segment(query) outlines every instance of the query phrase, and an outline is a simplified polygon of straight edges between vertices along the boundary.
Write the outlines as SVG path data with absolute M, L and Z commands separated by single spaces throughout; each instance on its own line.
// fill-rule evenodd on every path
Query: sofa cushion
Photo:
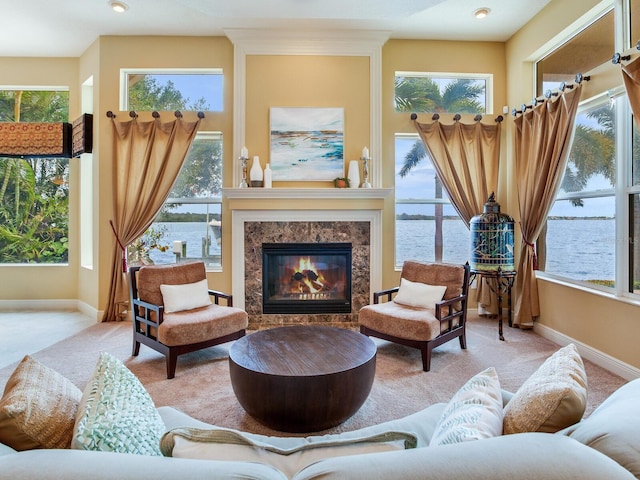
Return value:
M 160 287 L 163 299 L 165 313 L 170 313 L 194 309 L 206 306 L 212 304 L 208 291 L 208 284 L 206 279 L 196 282 L 178 285 L 171 285 L 161 284 Z
M 265 437 L 235 430 L 218 428 L 205 429 L 189 428 L 177 428 L 166 433 L 161 440 L 161 448 L 164 455 L 179 458 L 210 460 L 219 460 L 262 463 L 273 466 L 291 478 L 303 468 L 324 458 L 399 450 L 416 447 L 417 441 L 414 435 L 404 432 L 387 432 L 355 438 L 342 438 L 338 435 L 331 438 L 312 437 L 302 438 L 290 437 L 282 439 L 278 442 L 271 442 Z
M 16 450 L 25 450 L 37 448 L 69 448 L 72 438 L 74 421 L 82 393 L 73 383 L 55 371 L 26 355 L 7 381 L 2 399 L 0 401 L 0 441 Z
M 610 396 L 584 420 L 557 433 L 568 436 L 612 458 L 640 479 L 640 444 L 638 437 L 640 430 L 640 416 L 637 412 L 640 405 L 640 379 L 636 379 L 622 386 Z
M 491 367 L 479 373 L 466 382 L 454 395 L 446 407 L 432 437 L 430 446 L 434 446 L 457 443 L 487 438 L 502 435 L 503 411 L 501 388 L 495 368 Z
M 118 359 L 107 353 L 102 353 L 92 375 L 84 390 L 78 410 L 72 444 L 72 448 L 77 449 L 153 455 L 161 455 L 159 448 L 159 441 L 165 430 L 164 424 L 149 395 L 135 375 L 122 364 Z
M 430 309 L 435 309 L 435 304 L 442 300 L 444 294 L 447 288 L 446 286 L 432 285 L 419 282 L 413 282 L 404 278 L 401 278 L 398 292 L 393 301 L 400 304 L 421 308 Z
M 575 345 L 569 344 L 556 352 L 543 363 L 523 384 L 516 392 L 505 408 L 504 415 L 504 434 L 539 431 L 553 433 L 580 421 L 586 408 L 587 392 L 587 378 L 582 360 Z

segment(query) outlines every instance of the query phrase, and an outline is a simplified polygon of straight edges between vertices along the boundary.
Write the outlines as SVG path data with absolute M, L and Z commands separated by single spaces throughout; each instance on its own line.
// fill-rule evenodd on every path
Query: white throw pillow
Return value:
M 495 368 L 491 367 L 471 378 L 452 398 L 446 407 L 434 431 L 430 446 L 444 445 L 476 440 L 502 435 L 503 409 L 500 385 Z
M 202 280 L 194 283 L 175 285 L 169 285 L 163 284 L 159 286 L 163 297 L 164 309 L 164 313 L 169 313 L 193 309 L 210 305 L 212 304 L 208 291 L 207 279 Z
M 414 307 L 434 309 L 436 303 L 442 300 L 446 290 L 447 286 L 436 286 L 418 282 L 413 282 L 401 277 L 399 290 L 393 301 L 400 304 Z

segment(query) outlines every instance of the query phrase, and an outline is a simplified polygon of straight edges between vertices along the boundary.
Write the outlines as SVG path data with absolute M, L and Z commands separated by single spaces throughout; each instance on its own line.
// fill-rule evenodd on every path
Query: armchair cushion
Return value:
M 431 285 L 419 282 L 413 282 L 405 278 L 401 278 L 399 289 L 397 294 L 393 300 L 397 303 L 414 307 L 435 309 L 435 303 L 441 301 L 447 288 L 446 286 Z
M 178 285 L 194 283 L 206 279 L 206 270 L 203 262 L 195 262 L 193 263 L 185 263 L 162 265 L 155 265 L 149 268 L 142 267 L 138 272 L 138 295 L 140 300 L 157 305 L 163 305 L 163 296 L 160 287 L 162 285 Z
M 207 280 L 204 279 L 197 282 L 179 285 L 160 284 L 160 289 L 162 294 L 165 314 L 168 313 L 183 311 L 207 306 L 212 303 L 208 292 L 208 287 Z
M 433 310 L 411 307 L 402 305 L 395 302 L 386 302 L 380 304 L 368 305 L 362 308 L 359 313 L 359 324 L 374 330 L 402 338 L 413 340 L 424 341 L 431 340 L 440 335 L 440 323 L 436 318 Z
M 195 309 L 165 314 L 163 323 L 158 328 L 158 340 L 165 345 L 170 346 L 193 344 L 213 338 L 218 338 L 248 328 L 247 313 L 242 309 L 214 304 Z

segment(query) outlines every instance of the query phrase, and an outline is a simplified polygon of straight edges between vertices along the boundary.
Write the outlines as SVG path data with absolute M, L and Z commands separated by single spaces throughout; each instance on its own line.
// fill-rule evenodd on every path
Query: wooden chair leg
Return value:
M 171 379 L 174 378 L 177 364 L 177 355 L 170 350 L 167 355 L 166 358 L 167 375 L 167 379 Z
M 459 340 L 461 349 L 466 349 L 466 332 L 463 332 L 461 336 L 460 334 Z
M 132 356 L 137 356 L 139 355 L 140 347 L 140 342 L 134 340 L 133 342 L 132 351 Z
M 430 369 L 431 353 L 432 349 L 429 342 L 424 342 L 421 346 L 420 351 L 421 349 L 423 367 L 423 371 L 427 372 L 431 370 Z

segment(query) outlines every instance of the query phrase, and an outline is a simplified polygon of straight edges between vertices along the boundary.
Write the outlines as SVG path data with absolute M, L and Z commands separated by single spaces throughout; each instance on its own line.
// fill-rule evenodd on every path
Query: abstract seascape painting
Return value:
M 279 107 L 271 107 L 270 112 L 270 164 L 274 181 L 331 181 L 338 177 L 344 177 L 344 108 Z

